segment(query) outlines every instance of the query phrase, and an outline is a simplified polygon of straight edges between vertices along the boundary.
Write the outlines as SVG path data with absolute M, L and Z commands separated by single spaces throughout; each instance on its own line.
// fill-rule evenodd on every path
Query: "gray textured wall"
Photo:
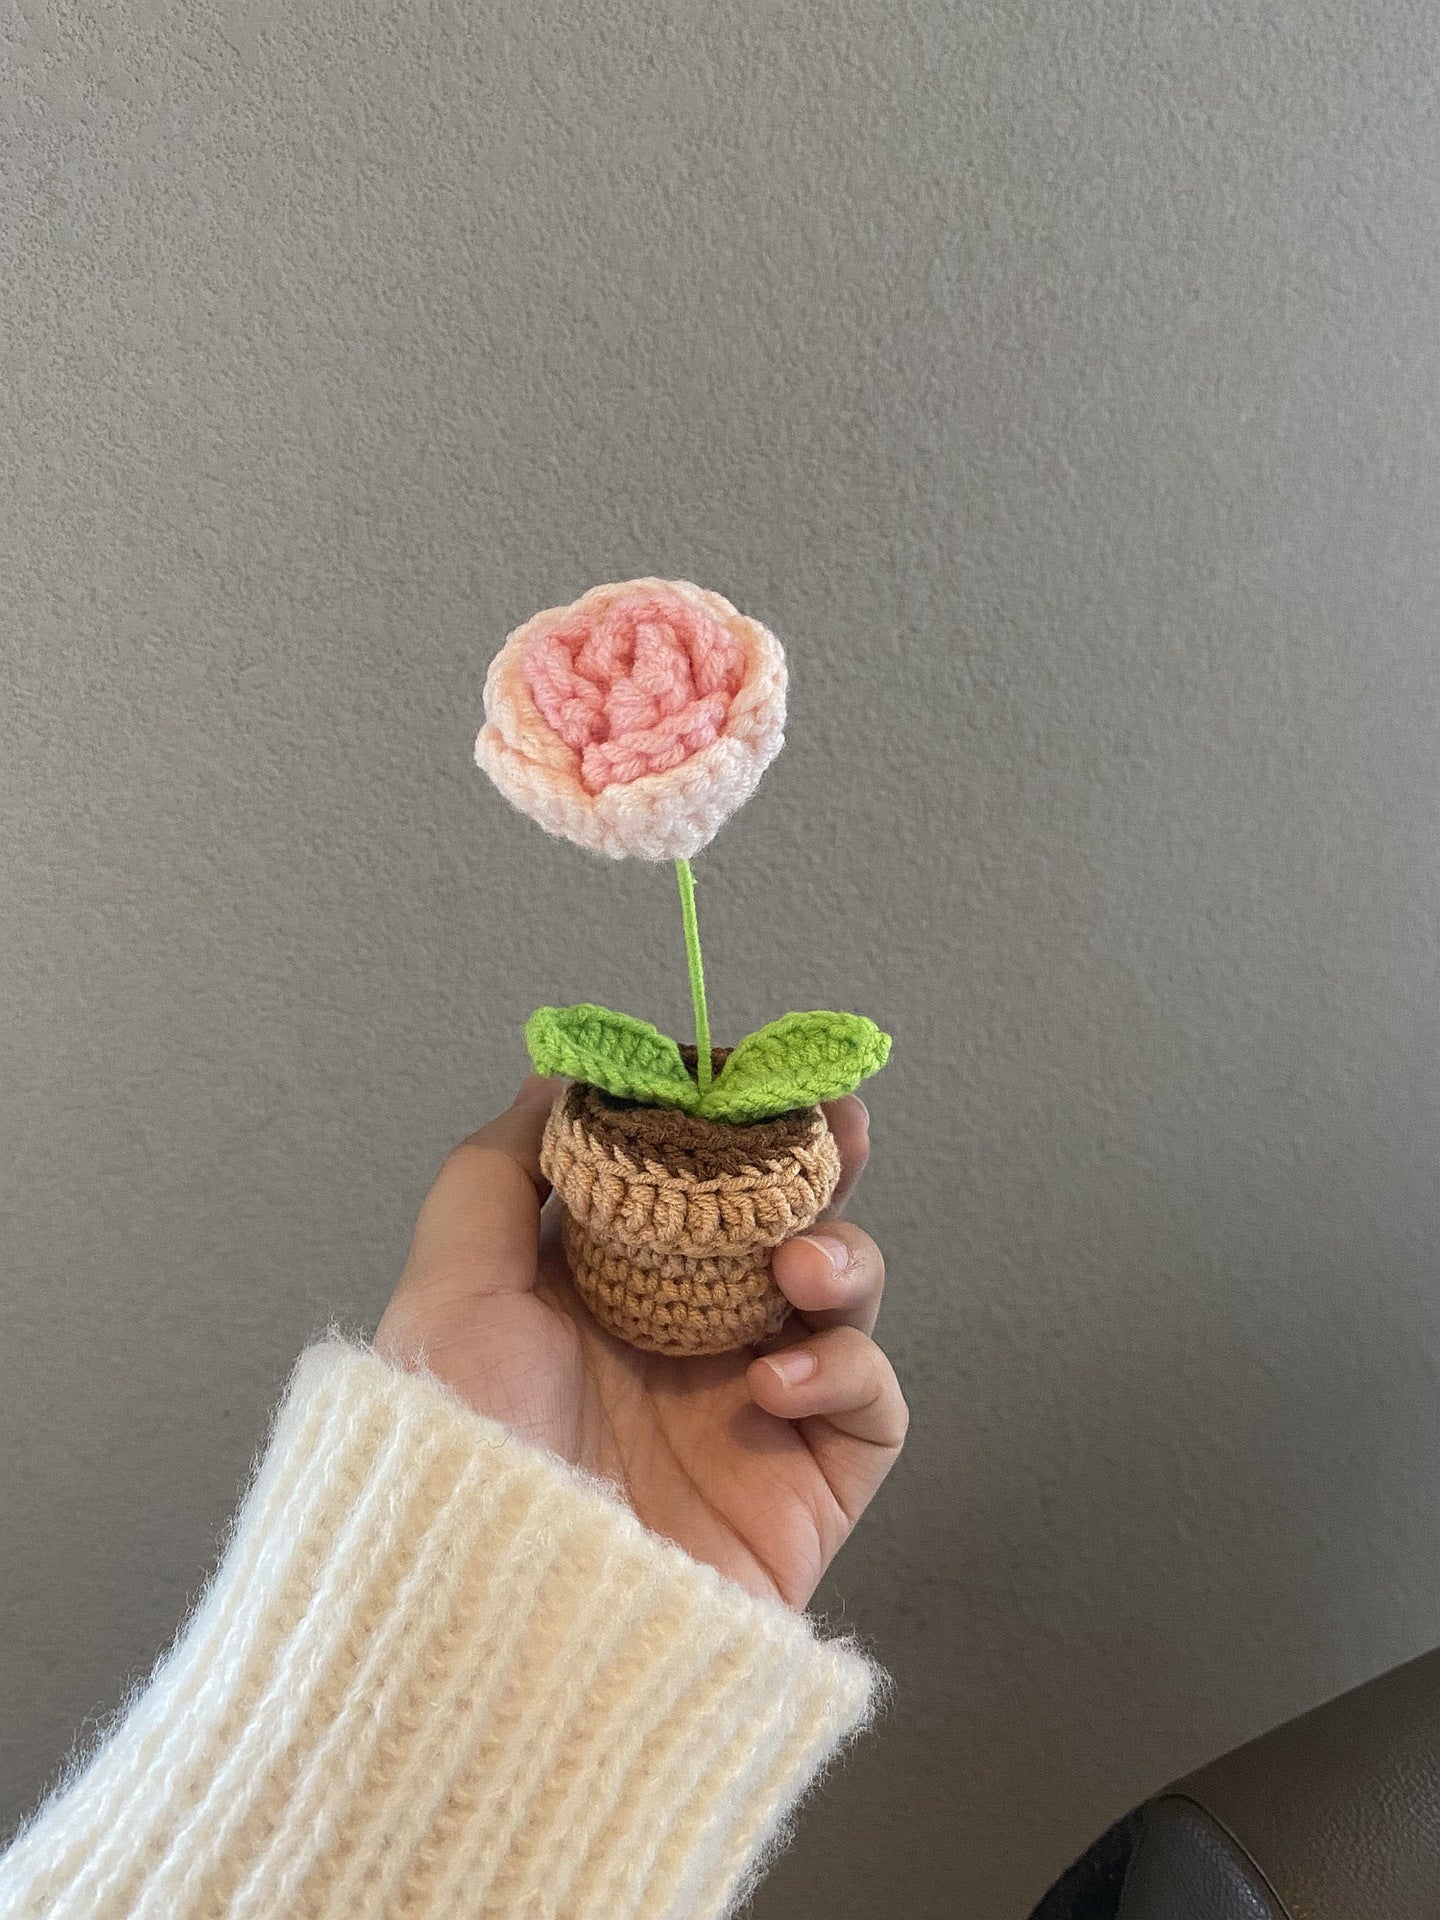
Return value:
M 154 1657 L 196 1587 L 292 1355 L 329 1316 L 374 1323 L 437 1158 L 517 1080 L 520 1020 L 538 1000 L 596 997 L 678 1027 L 688 1008 L 668 875 L 589 861 L 511 815 L 468 761 L 485 663 L 510 625 L 599 581 L 652 570 L 714 585 L 782 634 L 796 667 L 791 746 L 700 868 L 720 1036 L 802 1003 L 871 1010 L 898 1036 L 873 1098 L 879 1154 L 859 1214 L 886 1242 L 894 1279 L 882 1324 L 916 1416 L 908 1454 L 819 1599 L 872 1634 L 903 1689 L 896 1716 L 827 1789 L 758 1902 L 764 1916 L 1018 1915 L 1091 1832 L 1168 1775 L 1440 1638 L 1440 1033 L 1436 386 L 1440 283 L 1436 29 L 1422 0 L 1136 7 L 1084 0 L 641 3 L 38 6 L 12 18 L 4 72 L 3 319 L 3 1326 L 0 1377 L 4 1812 L 20 1815 L 85 1722 Z

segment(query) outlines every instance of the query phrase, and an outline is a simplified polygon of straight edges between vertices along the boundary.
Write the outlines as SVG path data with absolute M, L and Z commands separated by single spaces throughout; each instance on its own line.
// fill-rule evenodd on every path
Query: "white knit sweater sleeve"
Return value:
M 407 1373 L 333 1334 L 302 1353 L 211 1582 L 160 1664 L 0 1856 L 0 1915 L 6 1920 L 611 1920 L 711 1920 L 732 1910 L 790 1834 L 799 1798 L 890 1693 L 889 1676 L 851 1639 L 823 1639 L 811 1618 L 749 1592 L 645 1528 L 612 1488 L 471 1410 L 430 1376 Z

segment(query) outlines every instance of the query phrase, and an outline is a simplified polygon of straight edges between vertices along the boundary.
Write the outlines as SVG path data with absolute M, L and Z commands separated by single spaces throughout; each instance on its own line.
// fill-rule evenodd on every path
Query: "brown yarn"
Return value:
M 841 1173 L 838 1150 L 820 1109 L 808 1108 L 755 1124 L 737 1126 L 619 1100 L 587 1085 L 573 1082 L 555 1102 L 543 1138 L 540 1164 L 564 1205 L 563 1242 L 579 1292 L 602 1326 L 637 1347 L 676 1355 L 732 1351 L 769 1336 L 782 1326 L 790 1307 L 769 1273 L 769 1250 L 819 1218 Z

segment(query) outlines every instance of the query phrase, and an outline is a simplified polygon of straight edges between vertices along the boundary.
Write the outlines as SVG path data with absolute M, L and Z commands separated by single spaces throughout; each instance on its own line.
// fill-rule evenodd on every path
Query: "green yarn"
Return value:
M 886 1064 L 892 1039 L 864 1016 L 832 1011 L 792 1012 L 743 1039 L 725 1061 L 711 1091 L 698 1110 L 707 1117 L 743 1124 L 843 1096 Z
M 542 1007 L 533 1012 L 525 1026 L 526 1045 L 536 1071 L 544 1075 L 561 1075 L 596 1087 L 611 1094 L 645 1104 L 693 1110 L 700 1091 L 685 1066 L 677 1043 L 644 1021 L 588 1003 L 562 1008 Z
M 702 958 L 699 936 L 693 873 L 688 858 L 678 858 L 675 862 L 682 907 L 682 919 L 695 1023 L 698 1083 L 702 1095 L 709 1089 L 712 1078 L 712 1053 Z
M 532 1014 L 525 1027 L 526 1044 L 537 1072 L 568 1077 L 641 1104 L 682 1109 L 697 1116 L 740 1125 L 843 1096 L 886 1063 L 892 1040 L 866 1017 L 831 1011 L 793 1012 L 749 1035 L 737 1045 L 709 1086 L 703 1088 L 686 1068 L 677 1043 L 646 1022 L 587 1003 L 565 1008 L 542 1007 Z

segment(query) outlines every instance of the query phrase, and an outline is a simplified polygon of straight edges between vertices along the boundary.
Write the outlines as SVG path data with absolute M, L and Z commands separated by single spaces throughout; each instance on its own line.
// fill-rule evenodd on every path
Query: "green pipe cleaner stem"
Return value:
M 680 857 L 675 862 L 681 900 L 685 943 L 694 1016 L 697 1054 L 697 1082 L 702 1093 L 708 1090 L 712 1080 L 711 1046 L 702 957 L 695 900 L 695 883 L 689 860 Z

